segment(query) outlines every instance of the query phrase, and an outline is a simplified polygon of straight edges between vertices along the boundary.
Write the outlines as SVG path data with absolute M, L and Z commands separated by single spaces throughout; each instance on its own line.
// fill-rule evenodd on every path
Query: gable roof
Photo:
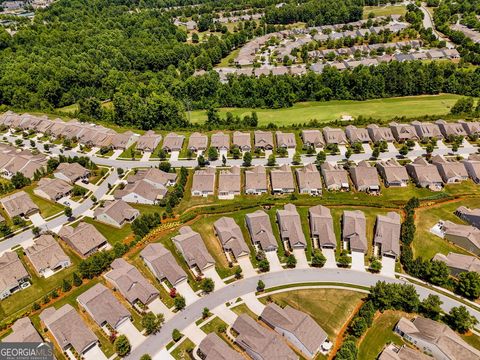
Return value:
M 270 173 L 272 189 L 294 189 L 295 187 L 294 180 L 290 165 L 284 164 L 277 169 L 273 169 Z
M 329 187 L 336 185 L 336 186 L 340 186 L 344 185 L 348 187 L 349 186 L 348 175 L 347 171 L 336 164 L 331 164 L 327 162 L 321 165 L 321 169 L 324 180 L 326 186 Z
M 336 128 L 327 127 L 323 128 L 323 136 L 327 144 L 337 144 L 342 145 L 347 144 L 347 139 L 345 134 L 343 130 L 339 128 Z
M 65 181 L 57 178 L 42 178 L 37 184 L 35 191 L 40 191 L 46 194 L 50 199 L 55 200 L 62 197 L 66 196 L 72 189 L 72 185 Z
M 395 212 L 390 212 L 385 215 L 377 215 L 375 232 L 374 239 L 374 243 L 380 243 L 382 248 L 382 253 L 389 253 L 399 257 L 400 253 L 400 241 L 401 219 L 399 214 Z
M 162 137 L 160 134 L 156 134 L 153 130 L 149 130 L 138 138 L 136 148 L 137 150 L 146 151 L 151 151 L 155 150 L 155 149 L 161 141 Z
M 182 226 L 179 231 L 180 233 L 172 238 L 173 243 L 175 244 L 177 248 L 182 254 L 189 267 L 197 266 L 201 270 L 203 270 L 216 262 L 215 261 L 208 251 L 199 233 L 194 231 L 188 226 Z
M 35 269 L 39 272 L 44 269 L 53 269 L 58 263 L 66 261 L 71 261 L 67 255 L 63 250 L 56 240 L 50 235 L 46 235 L 44 234 L 37 238 L 32 246 L 25 249 L 25 252 L 30 261 L 33 265 Z
M 273 136 L 271 132 L 268 132 L 257 130 L 255 131 L 254 132 L 254 142 L 255 147 L 267 147 L 269 146 L 273 148 L 274 144 L 273 143 Z
M 324 141 L 322 133 L 318 130 L 314 129 L 315 130 L 302 130 L 301 135 L 304 144 L 314 145 L 312 146 L 316 147 L 321 147 L 325 145 L 325 141 Z
M 201 353 L 205 356 L 205 360 L 244 360 L 246 359 L 234 350 L 214 332 L 212 332 L 205 337 L 200 343 L 198 347 Z
M 380 170 L 380 174 L 384 177 L 385 182 L 389 184 L 399 182 L 408 182 L 409 178 L 406 168 L 398 163 L 395 159 L 388 159 L 386 160 L 380 161 L 376 163 L 376 167 Z
M 367 126 L 368 132 L 373 142 L 377 142 L 384 141 L 390 142 L 395 140 L 393 135 L 391 129 L 386 127 L 380 127 L 376 124 L 371 124 Z
M 469 271 L 474 272 L 480 273 L 480 259 L 474 256 L 465 255 L 456 253 L 449 252 L 448 255 L 443 255 L 445 254 L 438 253 L 434 256 L 433 260 L 444 262 L 447 266 L 469 272 Z
M 237 131 L 236 130 L 233 134 L 233 142 L 234 146 L 237 146 L 241 148 L 251 148 L 251 135 L 252 134 L 243 132 Z
M 476 247 L 480 249 L 480 229 L 477 228 L 470 225 L 457 224 L 448 220 L 444 221 L 442 225 L 445 235 L 449 235 L 462 237 L 466 238 L 473 243 Z
M 277 146 L 280 147 L 294 148 L 296 147 L 296 143 L 295 134 L 291 133 L 284 133 L 280 131 L 276 131 L 275 136 L 276 134 L 276 138 Z
M 170 182 L 175 182 L 177 177 L 176 171 L 172 173 L 168 172 L 168 173 L 156 168 L 150 168 L 146 169 L 138 169 L 135 174 L 132 174 L 127 177 L 127 183 L 135 183 L 141 180 L 145 180 L 154 184 L 166 186 Z
M 363 212 L 359 210 L 349 211 L 343 211 L 343 222 L 342 239 L 349 242 L 351 250 L 357 250 L 365 252 L 367 251 L 368 247 L 366 236 L 366 221 L 365 216 Z
M 162 148 L 163 149 L 173 150 L 174 151 L 181 150 L 185 138 L 183 135 L 179 135 L 175 133 L 170 133 L 165 136 Z
M 103 244 L 107 242 L 107 239 L 91 224 L 84 222 L 80 222 L 76 228 L 69 225 L 63 226 L 58 235 L 65 240 L 69 241 L 70 245 L 74 247 L 79 253 L 83 255 L 88 253 L 92 250 L 99 247 Z
M 418 156 L 413 163 L 406 164 L 406 167 L 410 174 L 418 184 L 426 183 L 429 184 L 439 183 L 443 183 L 442 179 L 440 175 L 436 166 L 428 163 L 424 158 Z
M 0 199 L 0 203 L 2 204 L 5 209 L 7 213 L 11 218 L 23 214 L 28 214 L 35 211 L 39 210 L 38 206 L 32 201 L 30 197 L 25 191 L 20 191 Z
M 174 285 L 184 280 L 188 277 L 183 270 L 178 264 L 172 254 L 160 243 L 153 243 L 148 245 L 141 251 L 140 255 L 152 265 L 157 279 L 161 280 L 165 278 L 173 285 Z
M 33 325 L 28 317 L 25 317 L 18 320 L 12 325 L 11 330 L 12 328 L 12 333 L 2 339 L 2 342 L 26 343 L 27 342 L 43 342 L 43 340 Z
M 205 192 L 209 192 L 213 193 L 215 190 L 215 182 L 216 172 L 215 168 L 209 168 L 204 169 L 200 170 L 196 170 L 193 175 L 193 179 L 191 189 L 192 193 L 194 191 Z
M 397 141 L 412 140 L 418 140 L 419 138 L 414 126 L 410 124 L 403 124 L 395 122 L 390 122 L 389 125 L 392 132 L 394 136 Z
M 207 135 L 204 135 L 197 132 L 195 132 L 190 135 L 188 143 L 188 148 L 189 148 L 197 150 L 205 150 L 207 147 L 208 143 L 208 139 Z
M 122 200 L 115 200 L 113 201 L 109 201 L 105 202 L 104 207 L 98 207 L 94 213 L 95 217 L 105 214 L 112 219 L 118 224 L 122 224 L 126 220 L 132 219 L 132 218 L 137 216 L 141 213 L 138 210 L 132 207 Z
M 353 125 L 348 125 L 345 130 L 347 138 L 349 139 L 351 143 L 359 142 L 363 143 L 366 142 L 370 142 L 370 137 L 367 129 L 363 128 L 359 128 Z
M 55 174 L 61 173 L 64 176 L 69 179 L 72 183 L 76 181 L 79 178 L 87 176 L 91 172 L 78 163 L 74 162 L 73 163 L 63 162 L 64 163 L 60 163 L 55 172 Z
M 252 213 L 246 214 L 246 221 L 249 232 L 253 242 L 255 243 L 259 243 L 262 249 L 274 248 L 278 248 L 278 244 L 274 235 L 269 215 L 262 210 L 258 210 Z
M 241 188 L 241 180 L 240 167 L 234 166 L 229 169 L 221 170 L 219 174 L 218 189 L 219 193 L 226 192 L 240 192 Z
M 380 183 L 378 177 L 377 170 L 373 167 L 366 161 L 361 161 L 358 165 L 354 167 L 350 167 L 350 174 L 355 185 L 357 189 L 365 186 L 370 187 L 376 187 L 380 188 Z
M 333 218 L 331 214 L 330 209 L 326 207 L 321 205 L 317 205 L 309 208 L 309 214 L 311 235 L 318 237 L 320 246 L 331 246 L 336 247 L 336 240 L 333 223 Z
M 250 254 L 250 251 L 246 243 L 242 232 L 240 228 L 237 224 L 232 218 L 228 217 L 223 217 L 214 222 L 214 227 L 218 237 L 225 251 L 231 251 L 236 258 L 243 255 Z
M 267 189 L 267 185 L 266 170 L 263 165 L 256 165 L 253 169 L 245 171 L 245 190 L 252 189 Z
M 167 193 L 167 189 L 163 185 L 159 186 L 156 186 L 149 182 L 144 180 L 139 180 L 138 182 L 132 183 L 127 184 L 124 189 L 114 191 L 114 196 L 116 199 L 120 199 L 129 194 L 133 193 L 138 195 L 150 201 L 154 202 L 165 195 Z
M 217 132 L 217 133 L 211 135 L 211 144 L 210 146 L 219 149 L 225 148 L 223 149 L 229 149 L 230 147 L 230 139 L 229 135 L 222 132 Z
M 0 290 L 16 286 L 18 283 L 18 281 L 24 278 L 29 277 L 29 275 L 23 264 L 19 258 L 16 252 L 9 251 L 0 256 Z
M 304 233 L 302 227 L 300 217 L 298 213 L 295 205 L 291 204 L 286 204 L 283 209 L 277 209 L 277 217 L 279 225 L 280 232 L 282 239 L 287 238 L 292 248 L 297 246 L 301 246 L 306 247 L 307 245 Z
M 321 189 L 322 187 L 321 177 L 319 172 L 314 164 L 309 164 L 301 168 L 296 168 L 296 172 L 298 184 L 300 191 L 303 189 Z

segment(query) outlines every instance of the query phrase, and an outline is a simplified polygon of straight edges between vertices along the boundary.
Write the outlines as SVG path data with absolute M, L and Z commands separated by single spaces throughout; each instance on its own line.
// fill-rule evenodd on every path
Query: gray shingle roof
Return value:
M 165 278 L 174 286 L 178 283 L 186 279 L 187 277 L 184 271 L 178 264 L 172 254 L 162 245 L 158 243 L 148 244 L 141 252 L 140 255 L 151 264 L 154 270 L 154 274 L 160 281 Z
M 172 240 L 176 247 L 182 254 L 189 267 L 198 267 L 201 271 L 216 263 L 208 251 L 199 233 L 194 231 L 189 226 L 185 226 L 179 229 L 180 234 L 173 237 Z

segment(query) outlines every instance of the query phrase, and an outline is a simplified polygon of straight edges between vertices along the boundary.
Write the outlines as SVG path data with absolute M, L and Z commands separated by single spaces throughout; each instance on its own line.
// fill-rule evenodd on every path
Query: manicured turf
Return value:
M 131 225 L 127 223 L 122 228 L 118 228 L 99 222 L 87 217 L 86 217 L 81 221 L 94 225 L 97 230 L 106 238 L 111 245 L 113 245 L 118 242 L 122 242 L 125 239 L 132 234 Z
M 472 346 L 476 348 L 476 349 L 480 349 L 480 336 L 476 335 L 472 333 L 467 333 L 469 334 L 461 335 L 460 335 L 462 338 L 464 340 Z
M 190 360 L 191 358 L 189 353 L 195 348 L 195 344 L 189 339 L 187 338 L 174 350 L 170 354 L 177 360 Z
M 393 329 L 395 325 L 404 314 L 397 312 L 387 311 L 375 319 L 373 324 L 365 334 L 359 345 L 358 359 L 367 360 L 372 360 L 377 359 L 377 357 L 387 343 L 394 343 L 400 345 L 404 343 L 400 336 L 394 334 Z
M 365 6 L 363 10 L 363 19 L 367 19 L 370 13 L 374 13 L 376 17 L 380 16 L 401 15 L 403 15 L 402 16 L 406 14 L 406 7 L 402 5 L 398 6 Z
M 310 314 L 315 320 L 327 333 L 330 339 L 334 341 L 340 330 L 358 304 L 365 295 L 361 293 L 347 290 L 331 289 L 306 289 L 302 290 L 296 290 L 279 293 L 271 295 L 273 301 L 282 306 L 289 305 Z M 266 296 L 260 300 L 266 303 Z
M 216 317 L 203 326 L 202 325 L 201 330 L 208 334 L 213 332 L 217 332 L 218 334 L 218 328 L 221 326 L 225 326 L 225 329 L 229 327 L 228 326 L 223 320 L 218 317 Z
M 238 315 L 245 314 L 246 314 L 255 319 L 258 319 L 258 317 L 247 305 L 243 303 L 230 309 Z
M 64 206 L 54 202 L 45 199 L 34 194 L 33 191 L 37 185 L 34 184 L 29 186 L 22 189 L 24 191 L 29 194 L 33 202 L 39 207 L 42 218 L 47 218 L 51 216 L 59 213 L 64 210 Z
M 311 102 L 297 103 L 292 108 L 276 109 L 221 108 L 219 112 L 223 117 L 229 110 L 232 114 L 241 116 L 250 115 L 252 111 L 256 111 L 258 116 L 260 125 L 265 125 L 272 122 L 280 126 L 285 125 L 305 123 L 311 120 L 315 119 L 321 122 L 328 122 L 339 118 L 343 115 L 350 115 L 356 117 L 360 115 L 388 120 L 397 116 L 413 117 L 425 115 L 446 115 L 460 96 L 448 94 L 441 95 L 427 96 L 418 96 L 397 98 L 379 99 L 363 101 L 353 101 L 349 100 L 322 102 Z M 206 111 L 201 110 L 191 112 L 191 121 L 194 123 L 199 122 L 203 123 L 206 119 Z

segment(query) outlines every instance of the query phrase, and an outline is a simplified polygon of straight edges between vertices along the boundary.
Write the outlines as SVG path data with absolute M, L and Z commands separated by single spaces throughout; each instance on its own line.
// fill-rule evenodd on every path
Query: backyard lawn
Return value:
M 108 225 L 94 220 L 88 217 L 84 217 L 82 221 L 94 225 L 97 230 L 104 236 L 111 245 L 113 245 L 116 243 L 121 242 L 127 238 L 128 236 L 133 235 L 130 224 L 128 223 L 123 226 L 124 227 L 119 228 Z
M 27 193 L 28 193 L 34 203 L 39 207 L 41 215 L 44 219 L 56 214 L 63 212 L 64 206 L 54 202 L 45 199 L 34 194 L 33 191 L 36 185 L 31 185 L 21 189 Z

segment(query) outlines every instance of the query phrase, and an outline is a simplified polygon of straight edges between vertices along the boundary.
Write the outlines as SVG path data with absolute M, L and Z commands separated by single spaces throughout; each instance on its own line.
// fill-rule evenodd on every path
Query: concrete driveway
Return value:
M 87 157 L 88 156 L 90 157 L 95 155 L 99 150 L 99 148 L 98 147 L 94 147 L 87 153 Z
M 295 154 L 296 150 L 295 148 L 288 148 L 287 150 L 288 154 L 288 158 L 293 158 L 294 154 Z
M 107 358 L 98 345 L 95 345 L 95 346 L 86 352 L 83 356 L 85 360 L 107 360 Z
M 206 278 L 210 278 L 214 281 L 215 285 L 215 290 L 216 290 L 224 286 L 225 286 L 225 284 L 217 272 L 215 268 L 216 267 L 209 267 L 211 268 L 205 270 L 203 273 Z
M 373 151 L 370 145 L 371 144 L 366 143 L 362 143 L 363 151 L 364 149 L 365 154 L 372 154 Z
M 265 305 L 260 302 L 257 298 L 254 293 L 250 293 L 243 296 L 242 297 L 245 303 L 248 307 L 251 310 L 258 316 L 260 316 L 263 311 L 265 307 Z
M 257 273 L 253 267 L 253 266 L 248 256 L 244 256 L 236 260 L 242 269 L 243 277 L 249 277 L 257 275 Z
M 336 258 L 335 257 L 335 250 L 333 249 L 322 249 L 322 252 L 325 257 L 327 260 L 324 266 L 326 268 L 337 268 Z
M 306 256 L 305 251 L 302 249 L 295 249 L 294 248 L 293 253 L 297 261 L 296 268 L 309 268 L 309 265 Z
M 144 152 L 143 153 L 140 161 L 148 161 L 150 158 L 152 154 L 151 152 L 146 151 Z
M 145 340 L 145 336 L 140 333 L 140 332 L 133 324 L 129 319 L 128 321 L 126 321 L 117 328 L 118 333 L 126 336 L 128 339 L 133 349 L 139 345 Z
M 57 202 L 58 203 L 64 206 L 67 206 L 73 209 L 78 208 L 76 207 L 80 206 L 80 203 L 75 201 L 71 200 L 70 196 L 66 196 L 59 199 Z
M 448 148 L 442 140 L 438 140 L 436 146 L 437 144 L 438 149 L 448 149 Z
M 391 277 L 395 278 L 395 259 L 390 257 L 384 256 L 382 258 L 382 265 L 381 274 L 385 276 Z
M 189 305 L 194 302 L 199 298 L 195 293 L 186 280 L 178 284 L 174 287 L 176 288 L 178 293 L 184 297 L 186 301 L 186 304 Z
M 38 227 L 43 225 L 46 223 L 42 216 L 38 213 L 32 214 L 29 218 L 33 225 Z
M 276 252 L 274 251 L 270 251 L 265 253 L 266 257 L 269 262 L 270 266 L 270 272 L 275 271 L 279 271 L 283 270 L 283 267 L 282 267 L 279 259 Z
M 365 271 L 365 267 L 364 254 L 360 252 L 352 251 L 351 255 L 352 259 L 351 269 L 353 270 L 360 271 Z
M 388 151 L 394 153 L 398 151 L 392 142 L 388 142 L 387 145 L 387 147 Z
M 170 157 L 169 161 L 177 161 L 179 156 L 179 152 L 177 151 L 172 151 L 170 155 Z
M 114 150 L 113 154 L 109 157 L 109 159 L 114 160 L 118 158 L 123 152 L 125 150 L 121 149 L 116 149 L 118 150 Z
M 172 317 L 173 317 L 174 313 L 169 309 L 168 310 L 167 306 L 158 298 L 154 300 L 148 305 L 148 309 L 154 313 L 155 314 L 163 314 L 166 321 L 167 321 Z
M 232 326 L 235 321 L 238 316 L 238 315 L 231 310 L 227 308 L 225 304 L 221 304 L 223 305 L 218 306 L 211 310 L 213 314 L 217 315 L 220 318 L 229 325 Z
M 346 152 L 347 152 L 347 147 L 344 145 L 340 145 L 338 146 L 340 154 L 342 157 L 342 158 L 344 157 Z
M 80 181 L 75 182 L 75 185 L 77 185 L 87 189 L 93 192 L 95 192 L 98 188 L 98 186 L 94 184 L 90 183 L 85 183 L 79 180 Z
M 194 344 L 199 345 L 203 339 L 208 335 L 204 332 L 193 323 L 186 328 L 185 329 L 183 333 L 191 340 Z

